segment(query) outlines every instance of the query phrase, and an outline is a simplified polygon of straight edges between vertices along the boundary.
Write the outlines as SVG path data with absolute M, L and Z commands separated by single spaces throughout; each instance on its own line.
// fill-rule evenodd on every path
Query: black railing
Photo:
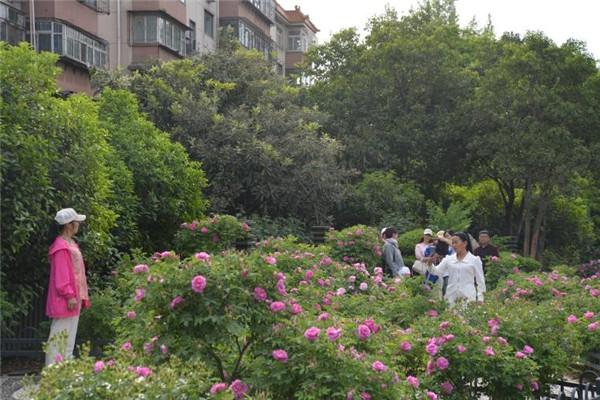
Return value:
M 595 382 L 582 384 L 561 381 L 556 384 L 559 389 L 558 393 L 544 397 L 540 397 L 540 400 L 548 400 L 552 399 L 561 400 L 600 400 L 600 378 L 597 378 Z

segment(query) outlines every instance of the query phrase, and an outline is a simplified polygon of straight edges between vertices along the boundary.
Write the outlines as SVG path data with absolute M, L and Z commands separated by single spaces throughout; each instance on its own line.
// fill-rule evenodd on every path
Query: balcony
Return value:
M 37 51 L 50 51 L 55 53 L 66 59 L 89 68 L 93 67 L 102 68 L 107 68 L 107 44 L 95 38 L 90 35 L 61 22 L 50 20 L 37 20 L 35 24 L 36 26 Z
M 168 15 L 183 25 L 187 25 L 186 10 L 185 0 L 133 0 L 131 11 L 136 12 L 146 12 L 159 11 Z
M 272 24 L 275 23 L 275 8 L 276 8 L 274 0 L 244 0 L 250 4 L 265 18 Z

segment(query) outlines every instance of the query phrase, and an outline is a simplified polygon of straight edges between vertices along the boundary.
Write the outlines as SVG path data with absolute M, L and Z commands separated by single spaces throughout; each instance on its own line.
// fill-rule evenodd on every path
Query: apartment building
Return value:
M 275 58 L 277 69 L 282 75 L 287 75 L 294 71 L 310 45 L 315 42 L 318 30 L 311 21 L 297 6 L 292 10 L 286 10 L 273 0 L 0 0 L 0 40 L 13 44 L 27 40 L 39 51 L 52 51 L 60 56 L 58 64 L 63 71 L 58 79 L 58 84 L 66 93 L 77 92 L 92 93 L 90 82 L 90 71 L 94 68 L 112 69 L 121 68 L 133 70 L 152 63 L 172 60 L 215 50 L 217 46 L 219 25 L 231 26 L 243 46 L 263 52 L 267 59 Z
M 265 58 L 275 57 L 277 71 L 284 76 L 297 71 L 297 65 L 304 60 L 304 54 L 310 45 L 316 42 L 316 35 L 319 31 L 307 15 L 303 13 L 298 6 L 291 10 L 286 10 L 274 0 L 221 0 L 219 5 L 220 13 L 220 25 L 225 26 L 231 26 L 235 34 L 243 46 L 249 49 L 255 49 L 265 54 Z

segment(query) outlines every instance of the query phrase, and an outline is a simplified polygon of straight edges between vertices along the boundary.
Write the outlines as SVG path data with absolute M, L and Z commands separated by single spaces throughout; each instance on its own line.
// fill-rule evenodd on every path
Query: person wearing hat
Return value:
M 48 254 L 50 265 L 50 273 L 46 309 L 46 314 L 51 320 L 51 327 L 46 352 L 46 366 L 50 365 L 63 359 L 72 357 L 81 309 L 90 307 L 84 261 L 79 247 L 73 238 L 78 233 L 81 222 L 85 221 L 86 216 L 79 214 L 72 208 L 66 208 L 57 212 L 55 220 L 60 226 L 60 232 L 50 247 Z
M 424 276 L 428 268 L 428 264 L 429 260 L 425 255 L 425 249 L 433 243 L 433 232 L 430 228 L 424 229 L 423 236 L 418 244 L 416 244 L 415 249 L 415 256 L 416 260 L 412 267 L 413 273 L 417 273 Z

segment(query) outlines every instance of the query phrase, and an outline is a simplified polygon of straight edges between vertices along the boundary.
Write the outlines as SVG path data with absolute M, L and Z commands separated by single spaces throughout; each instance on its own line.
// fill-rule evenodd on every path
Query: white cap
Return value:
M 425 229 L 423 235 L 428 235 L 433 236 L 433 232 L 430 228 L 426 228 L 428 229 Z
M 380 235 L 380 236 L 384 236 L 383 235 L 388 228 L 387 227 L 383 227 L 385 228 L 382 228 Z
M 68 208 L 59 210 L 55 216 L 55 220 L 59 225 L 64 225 L 74 221 L 81 222 L 86 220 L 86 215 L 79 214 L 72 208 Z

